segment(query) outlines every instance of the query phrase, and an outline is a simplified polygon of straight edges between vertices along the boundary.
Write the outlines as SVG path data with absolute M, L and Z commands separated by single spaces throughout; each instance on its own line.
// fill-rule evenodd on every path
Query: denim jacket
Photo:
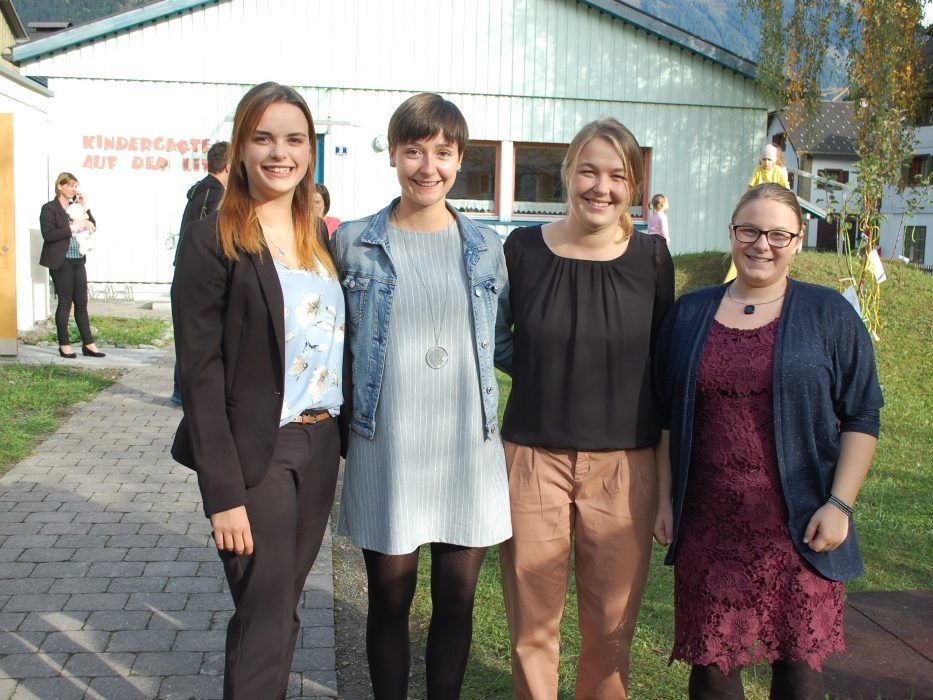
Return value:
M 396 198 L 389 206 L 372 216 L 342 224 L 331 239 L 331 249 L 345 293 L 353 380 L 351 428 L 364 437 L 371 439 L 376 431 L 375 416 L 383 378 L 388 340 L 389 321 L 397 278 L 387 231 L 390 213 L 400 200 Z M 501 241 L 492 229 L 476 224 L 448 204 L 448 209 L 456 218 L 463 244 L 463 264 L 469 280 L 473 328 L 486 440 L 497 435 L 498 389 L 494 370 L 495 326 L 499 297 L 508 295 L 506 269 Z

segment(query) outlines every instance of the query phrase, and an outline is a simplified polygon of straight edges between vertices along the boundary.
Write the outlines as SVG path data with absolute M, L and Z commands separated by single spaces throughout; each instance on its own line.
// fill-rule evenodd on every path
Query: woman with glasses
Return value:
M 850 516 L 876 447 L 882 401 L 870 338 L 858 314 L 837 291 L 790 279 L 788 267 L 802 243 L 802 216 L 794 193 L 770 182 L 747 191 L 738 202 L 730 226 L 731 254 L 737 270 L 735 282 L 686 294 L 675 305 L 663 324 L 654 355 L 654 371 L 662 408 L 661 459 L 669 459 L 674 484 L 661 499 L 654 537 L 669 548 L 666 563 L 675 565 L 675 641 L 671 657 L 691 664 L 689 698 L 743 699 L 741 667 L 763 661 L 772 664 L 771 698 L 823 699 L 822 663 L 828 654 L 844 652 L 842 613 L 845 581 L 861 575 L 863 566 Z

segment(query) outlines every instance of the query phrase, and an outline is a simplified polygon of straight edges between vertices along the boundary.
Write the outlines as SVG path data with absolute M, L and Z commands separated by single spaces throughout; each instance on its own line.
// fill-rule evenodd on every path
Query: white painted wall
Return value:
M 0 113 L 13 114 L 14 142 L 14 182 L 2 186 L 12 186 L 14 191 L 14 216 L 16 263 L 16 285 L 17 327 L 22 330 L 32 327 L 36 321 L 46 318 L 50 312 L 48 270 L 38 264 L 42 241 L 38 229 L 38 217 L 41 206 L 51 198 L 51 177 L 48 171 L 49 144 L 47 139 L 49 122 L 47 113 L 51 100 L 45 95 L 0 75 Z
M 826 210 L 841 211 L 853 195 L 851 191 L 844 188 L 835 189 L 831 190 L 814 182 L 811 187 L 811 194 L 810 201 Z M 849 185 L 856 186 L 858 181 L 857 165 L 855 159 L 850 156 L 821 156 L 813 158 L 810 172 L 816 175 L 822 170 L 845 170 L 849 172 Z M 810 219 L 806 246 L 815 246 L 817 242 L 818 219 Z
M 331 0 L 229 0 L 41 58 L 25 68 L 31 75 L 119 80 L 174 81 L 183 79 L 235 84 L 253 84 L 269 80 L 295 85 L 312 85 L 333 89 L 389 89 L 403 85 L 406 91 L 432 91 L 493 95 L 721 106 L 760 107 L 761 100 L 745 78 L 572 0 Z M 535 125 L 546 131 L 552 114 L 531 114 L 530 110 L 498 114 L 500 126 L 522 129 L 536 141 Z
M 911 188 L 899 195 L 894 188 L 886 188 L 883 196 L 881 212 L 887 218 L 881 227 L 880 234 L 881 246 L 885 257 L 897 257 L 903 253 L 904 226 L 926 226 L 927 233 L 923 264 L 928 265 L 933 264 L 933 204 L 930 199 L 933 195 L 929 190 L 924 193 Z M 933 154 L 933 126 L 917 128 L 917 144 L 914 151 L 916 155 Z M 906 199 L 911 195 L 919 195 L 926 204 L 911 215 L 906 214 Z
M 476 0 L 323 0 L 313 3 L 296 0 L 230 0 L 43 57 L 22 67 L 26 74 L 47 76 L 56 96 L 53 110 L 49 170 L 69 169 L 79 177 L 99 224 L 99 246 L 87 259 L 92 286 L 140 281 L 162 291 L 171 279 L 172 244 L 188 187 L 204 174 L 184 170 L 184 156 L 169 153 L 164 169 L 132 168 L 133 152 L 86 147 L 85 136 L 220 140 L 228 138 L 235 104 L 252 84 L 271 79 L 299 88 L 325 134 L 324 181 L 331 193 L 333 215 L 347 221 L 383 208 L 399 189 L 386 152 L 374 153 L 372 139 L 386 133 L 389 117 L 399 103 L 416 91 L 438 91 L 457 103 L 466 116 L 472 139 L 505 142 L 567 143 L 583 124 L 601 116 L 615 116 L 632 130 L 643 146 L 652 148 L 649 194 L 664 192 L 671 202 L 670 217 L 674 252 L 725 248 L 728 216 L 750 173 L 749 158 L 764 143 L 766 111 L 752 81 L 571 0 Z M 508 154 L 501 158 L 500 184 L 510 189 L 514 166 Z M 510 210 L 501 211 L 499 230 L 505 234 L 512 226 Z M 104 169 L 83 167 L 88 155 L 103 157 Z M 238 47 L 236 51 L 205 51 L 220 46 Z M 337 146 L 346 147 L 346 156 L 335 156 Z

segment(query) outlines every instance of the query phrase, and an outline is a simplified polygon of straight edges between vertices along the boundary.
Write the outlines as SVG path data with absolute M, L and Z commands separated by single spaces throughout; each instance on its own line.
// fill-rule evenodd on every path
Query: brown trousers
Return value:
M 657 502 L 657 480 L 653 448 L 596 452 L 531 447 L 505 442 L 505 450 L 509 475 L 513 538 L 500 545 L 503 590 L 511 638 L 514 697 L 518 699 L 554 700 L 558 693 L 559 626 L 563 611 L 568 575 L 571 543 L 574 549 L 581 647 L 574 698 L 617 700 L 626 698 L 631 643 L 646 581 Z

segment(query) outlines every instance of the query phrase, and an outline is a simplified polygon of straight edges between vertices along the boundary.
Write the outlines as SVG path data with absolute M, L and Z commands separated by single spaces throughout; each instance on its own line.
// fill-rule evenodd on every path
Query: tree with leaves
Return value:
M 820 96 L 819 75 L 830 46 L 830 35 L 837 34 L 848 48 L 850 90 L 857 98 L 855 118 L 858 127 L 857 152 L 859 157 L 857 195 L 848 205 L 858 207 L 856 212 L 841 212 L 840 220 L 845 221 L 847 213 L 855 213 L 860 242 L 855 251 L 848 248 L 849 236 L 845 236 L 844 264 L 848 274 L 844 280 L 854 285 L 867 327 L 876 339 L 880 328 L 881 295 L 871 256 L 877 248 L 881 218 L 880 207 L 883 190 L 888 185 L 902 192 L 906 184 L 900 173 L 912 154 L 915 141 L 914 119 L 921 104 L 923 82 L 921 55 L 923 0 L 789 0 L 790 14 L 785 13 L 785 4 L 776 0 L 741 0 L 743 10 L 760 14 L 762 33 L 761 57 L 758 66 L 758 81 L 763 90 L 792 114 L 806 120 L 817 112 Z

